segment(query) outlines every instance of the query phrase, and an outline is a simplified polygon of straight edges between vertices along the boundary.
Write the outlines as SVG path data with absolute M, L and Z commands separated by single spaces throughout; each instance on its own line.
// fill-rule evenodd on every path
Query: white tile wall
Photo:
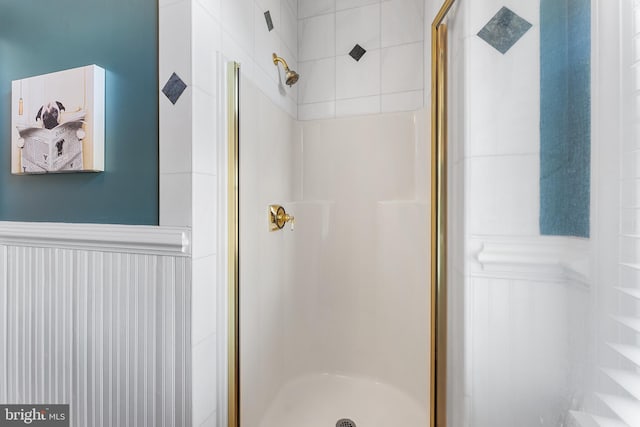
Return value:
M 194 87 L 193 92 L 193 122 L 198 124 L 198 126 L 193 126 L 192 153 L 192 171 L 196 173 L 215 175 L 216 173 L 217 156 L 216 137 L 216 128 L 219 124 L 216 118 L 218 112 L 216 96 L 208 93 L 198 87 Z
M 217 24 L 217 19 L 211 11 L 211 4 L 208 9 L 200 2 L 193 2 L 193 18 L 192 27 L 193 37 L 192 44 L 193 48 L 192 57 L 193 85 L 211 95 L 215 95 L 214 89 L 216 85 L 216 78 L 217 76 L 215 66 L 216 56 L 216 52 L 221 49 L 222 35 Z
M 380 19 L 380 4 L 374 4 L 369 6 L 353 8 L 337 12 L 335 17 L 336 23 L 336 55 L 345 55 L 350 52 L 356 42 L 369 51 L 380 47 L 380 38 L 381 34 Z
M 272 56 L 274 52 L 286 60 L 292 69 L 297 70 L 298 35 L 297 14 L 297 3 L 292 0 L 190 0 L 193 8 L 192 28 L 193 46 L 192 59 L 194 84 L 202 90 L 215 96 L 214 87 L 221 77 L 213 68 L 216 52 L 221 52 L 226 61 L 234 60 L 241 64 L 241 72 L 260 87 L 275 103 L 295 118 L 297 114 L 297 87 L 284 87 L 284 74 L 281 66 L 277 67 L 272 63 Z M 273 31 L 268 31 L 264 13 L 269 10 L 274 26 Z
M 280 33 L 283 45 L 287 47 L 289 51 L 295 53 L 293 56 L 287 56 L 288 60 L 292 60 L 297 59 L 298 41 L 298 35 L 297 16 L 296 12 L 297 8 L 296 6 L 291 6 L 288 1 L 284 1 L 281 5 Z M 294 5 L 296 4 L 294 0 Z
M 356 115 L 373 114 L 379 112 L 381 108 L 380 106 L 381 100 L 379 95 L 374 96 L 353 98 L 351 99 L 340 99 L 335 102 L 335 112 L 336 116 L 349 116 Z
M 363 56 L 360 61 L 356 62 L 348 55 L 336 57 L 336 99 L 364 97 L 368 96 L 379 95 L 381 77 L 380 74 L 380 50 L 376 50 L 368 53 Z
M 231 35 L 239 47 L 250 54 L 253 53 L 254 40 L 253 36 L 254 32 L 254 6 L 255 2 L 252 0 L 235 0 L 231 1 L 222 1 L 222 27 L 224 31 Z
M 193 88 L 187 87 L 174 106 L 162 93 L 159 100 L 160 108 L 167 111 L 160 124 L 159 165 L 161 174 L 174 173 L 188 173 L 191 171 L 192 151 L 191 140 L 193 131 L 189 125 L 193 107 L 192 103 L 193 93 Z
M 415 110 L 421 108 L 426 100 L 424 98 L 424 91 L 420 90 L 415 91 L 399 92 L 384 94 L 381 97 L 381 108 L 382 112 L 406 111 Z
M 424 0 L 389 0 L 381 2 L 382 11 L 381 15 L 382 17 L 381 24 L 382 46 L 385 47 L 414 42 L 424 41 L 426 28 L 424 24 Z
M 335 12 L 336 0 L 298 0 L 298 18 L 304 18 L 324 14 Z
M 301 20 L 298 27 L 298 38 L 299 42 L 298 49 L 298 60 L 301 61 L 313 60 L 335 56 L 335 24 L 336 20 L 335 13 L 311 17 Z
M 191 84 L 191 59 L 190 55 L 191 47 L 191 2 L 187 0 L 179 0 L 176 2 L 164 5 L 159 8 L 159 27 L 167 30 L 159 32 L 159 43 L 160 47 L 159 58 L 159 71 L 160 87 L 161 89 L 174 71 L 188 84 Z
M 191 369 L 196 378 L 189 385 L 192 426 L 199 426 L 208 419 L 215 419 L 217 410 L 216 379 L 216 300 L 217 196 L 217 146 L 223 121 L 217 117 L 221 111 L 219 97 L 220 66 L 216 52 L 222 50 L 223 36 L 221 21 L 222 14 L 232 9 L 235 14 L 227 21 L 240 27 L 253 29 L 253 3 L 223 2 L 219 0 L 184 0 L 160 5 L 160 73 L 159 77 L 161 88 L 172 72 L 176 72 L 188 86 L 174 106 L 160 93 L 160 225 L 188 226 L 192 229 L 193 284 L 194 291 L 190 305 L 193 309 L 190 320 L 192 352 Z M 238 34 L 237 43 L 246 46 L 253 46 L 253 31 L 250 37 Z M 247 17 L 245 13 L 248 8 L 252 14 Z
M 160 189 L 160 225 L 167 226 L 185 226 L 189 227 L 192 225 L 191 210 L 192 195 L 191 188 L 191 173 L 160 173 L 159 183 Z
M 540 141 L 540 90 L 539 27 L 531 28 L 507 53 L 503 55 L 478 37 L 470 37 L 464 41 L 468 64 L 473 64 L 474 73 L 467 73 L 467 85 L 475 89 L 468 92 L 466 108 L 474 113 L 468 116 L 469 125 L 473 130 L 473 141 L 468 140 L 467 151 L 469 156 L 539 153 Z
M 336 0 L 336 10 L 340 11 L 341 10 L 360 7 L 363 6 L 380 3 L 380 0 Z
M 412 14 L 409 26 L 398 26 L 398 20 L 404 19 L 401 11 L 396 10 L 383 22 L 382 11 L 406 6 L 398 0 L 159 0 L 159 22 L 160 46 L 159 73 L 160 87 L 175 71 L 189 87 L 174 106 L 160 93 L 160 224 L 192 227 L 193 234 L 194 285 L 193 316 L 193 368 L 199 379 L 193 383 L 193 425 L 211 425 L 219 418 L 216 414 L 216 353 L 211 347 L 215 341 L 216 317 L 215 302 L 211 287 L 215 286 L 218 240 L 216 225 L 220 203 L 218 199 L 219 171 L 218 146 L 224 137 L 223 60 L 234 60 L 241 63 L 241 73 L 254 83 L 273 102 L 293 118 L 309 119 L 415 109 L 422 106 L 423 86 L 412 79 L 405 85 L 384 83 L 384 75 L 390 76 L 390 64 L 384 65 L 385 50 L 381 49 L 383 39 L 389 49 L 407 47 L 404 59 L 409 70 L 419 63 L 418 73 L 422 73 L 424 54 L 417 51 L 424 38 L 416 36 L 417 16 L 423 16 L 418 5 Z M 300 82 L 292 88 L 285 86 L 283 68 L 273 65 L 271 55 L 274 51 L 285 58 L 292 69 L 300 71 Z M 346 55 L 357 42 L 368 51 L 359 63 Z M 269 33 L 263 16 L 266 10 L 270 11 L 275 28 Z
M 216 253 L 217 243 L 216 223 L 218 214 L 217 199 L 217 178 L 215 175 L 195 173 L 192 177 L 192 181 L 194 197 L 193 206 L 193 222 L 194 234 L 192 237 L 192 254 L 195 259 L 212 255 Z
M 193 375 L 192 418 L 193 426 L 200 426 L 213 416 L 216 410 L 215 405 L 212 407 L 211 402 L 216 402 L 216 369 L 215 371 L 216 349 L 217 343 L 215 334 L 209 336 L 200 342 L 194 345 L 192 352 L 192 365 Z
M 207 337 L 216 332 L 216 324 L 215 319 L 211 320 L 209 316 L 212 308 L 216 306 L 216 289 L 213 285 L 217 279 L 216 256 L 214 255 L 192 260 L 192 276 L 194 283 L 192 287 L 192 317 L 193 321 L 192 332 L 192 344 L 197 345 Z
M 298 95 L 298 118 L 302 120 L 395 111 L 406 111 L 418 109 L 424 105 L 425 62 L 424 41 L 429 29 L 425 25 L 425 0 L 341 0 L 316 2 L 301 0 L 299 4 L 298 29 L 299 38 L 298 53 L 301 76 Z M 357 43 L 367 51 L 359 62 L 347 55 Z M 331 74 L 328 63 L 316 61 L 335 57 L 335 68 Z M 388 94 L 398 94 L 393 97 L 383 96 Z M 321 101 L 323 105 L 312 105 Z M 316 71 L 321 66 L 322 72 Z
M 424 70 L 422 58 L 423 46 L 422 42 L 407 44 L 384 48 L 381 55 L 381 93 L 387 93 L 420 90 L 423 88 L 423 74 Z
M 299 72 L 306 77 L 299 80 L 299 99 L 303 104 L 307 104 L 335 100 L 335 92 L 336 88 L 335 81 L 336 57 L 300 63 Z
M 467 198 L 468 234 L 493 235 L 539 235 L 539 159 L 538 155 L 522 155 L 520 156 L 496 156 L 474 158 L 467 160 L 467 180 L 466 184 Z
M 305 104 L 300 104 L 298 107 L 298 115 L 300 120 L 311 120 L 332 117 L 334 117 L 336 113 L 336 101 L 327 101 L 329 102 L 324 102 Z
M 221 12 L 221 0 L 196 0 L 197 4 L 204 8 L 214 19 L 220 20 Z

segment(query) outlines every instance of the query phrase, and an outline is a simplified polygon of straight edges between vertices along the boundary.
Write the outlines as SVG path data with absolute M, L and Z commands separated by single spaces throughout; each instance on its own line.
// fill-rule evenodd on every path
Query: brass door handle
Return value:
M 277 205 L 269 205 L 269 217 L 270 231 L 277 231 L 283 228 L 288 221 L 291 225 L 291 229 L 293 230 L 295 221 L 295 217 L 286 213 L 284 207 Z

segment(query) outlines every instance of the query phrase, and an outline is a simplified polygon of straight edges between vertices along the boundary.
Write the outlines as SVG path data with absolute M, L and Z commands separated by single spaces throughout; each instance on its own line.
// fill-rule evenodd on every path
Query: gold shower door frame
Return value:
M 431 32 L 432 49 L 431 90 L 431 258 L 431 320 L 430 331 L 431 335 L 430 364 L 430 427 L 446 427 L 447 423 L 447 271 L 447 131 L 448 124 L 447 119 L 447 26 L 444 19 L 456 0 L 446 0 L 432 23 Z
M 444 19 L 456 0 L 446 0 L 431 25 L 432 58 L 431 81 L 431 240 L 431 271 L 430 284 L 431 288 L 430 395 L 430 427 L 446 427 L 447 360 L 447 125 L 447 26 Z M 240 427 L 239 316 L 239 203 L 238 193 L 239 169 L 239 63 L 229 63 L 227 71 L 228 129 L 228 222 L 227 226 L 228 238 L 228 427 Z
M 227 154 L 227 208 L 228 264 L 227 268 L 228 274 L 228 344 L 227 362 L 228 400 L 228 427 L 240 427 L 240 378 L 239 317 L 239 72 L 240 66 L 237 62 L 228 63 L 227 72 L 227 125 L 228 129 Z

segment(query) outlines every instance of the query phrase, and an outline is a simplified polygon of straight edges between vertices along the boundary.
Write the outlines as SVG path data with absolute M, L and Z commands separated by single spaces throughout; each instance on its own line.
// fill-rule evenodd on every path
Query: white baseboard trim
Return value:
M 28 222 L 0 222 L 0 245 L 6 245 L 73 249 L 80 250 L 151 254 L 167 256 L 191 256 L 191 233 L 189 228 L 147 226 L 98 224 L 46 223 Z

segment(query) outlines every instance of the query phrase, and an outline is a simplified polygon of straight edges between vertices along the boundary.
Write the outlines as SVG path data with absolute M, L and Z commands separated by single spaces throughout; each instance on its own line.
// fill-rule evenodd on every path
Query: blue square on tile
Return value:
M 169 79 L 163 88 L 162 91 L 169 100 L 175 105 L 187 86 L 179 76 L 174 72 Z
M 494 16 L 480 31 L 477 35 L 497 50 L 503 54 L 509 50 L 533 25 L 506 7 L 502 7 Z

